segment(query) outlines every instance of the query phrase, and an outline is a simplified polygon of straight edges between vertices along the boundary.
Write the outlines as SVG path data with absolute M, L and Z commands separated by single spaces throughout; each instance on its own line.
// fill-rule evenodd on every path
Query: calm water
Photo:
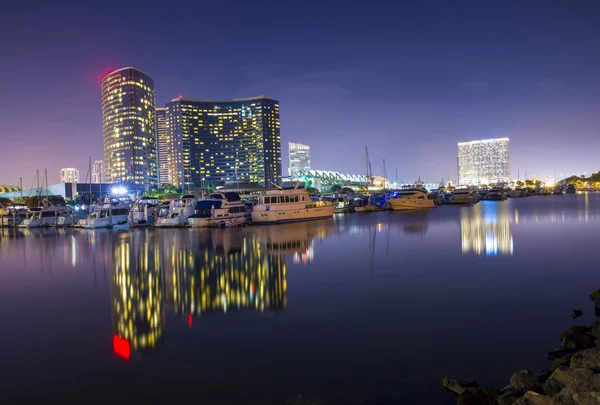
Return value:
M 548 367 L 543 353 L 560 345 L 556 336 L 573 322 L 569 315 L 574 308 L 584 308 L 583 322 L 592 321 L 588 292 L 600 287 L 598 244 L 600 237 L 600 194 L 578 194 L 481 203 L 468 207 L 445 206 L 426 212 L 386 212 L 337 216 L 335 220 L 241 229 L 190 230 L 138 229 L 127 232 L 69 230 L 0 230 L 0 358 L 3 373 L 0 394 L 6 401 L 50 400 L 123 403 L 144 400 L 196 398 L 210 404 L 279 404 L 298 394 L 319 399 L 334 399 L 346 396 L 386 395 L 408 404 L 452 404 L 455 400 L 440 387 L 441 376 L 457 373 L 475 376 L 483 385 L 505 386 L 512 371 Z

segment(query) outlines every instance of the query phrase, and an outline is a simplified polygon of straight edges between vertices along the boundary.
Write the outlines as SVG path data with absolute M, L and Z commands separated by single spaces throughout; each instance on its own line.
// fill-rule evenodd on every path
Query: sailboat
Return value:
M 355 206 L 355 212 L 361 212 L 363 213 L 368 212 L 372 212 L 377 211 L 377 206 L 372 203 L 371 198 L 368 196 L 360 199 Z M 365 188 L 368 194 L 368 187 L 370 183 L 369 162 L 368 149 L 365 145 L 366 163 L 366 179 Z

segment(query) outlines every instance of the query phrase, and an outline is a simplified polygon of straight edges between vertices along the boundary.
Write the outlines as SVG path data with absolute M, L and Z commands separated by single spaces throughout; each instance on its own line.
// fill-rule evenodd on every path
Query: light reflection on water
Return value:
M 600 194 L 536 197 L 458 207 L 449 206 L 421 212 L 388 212 L 336 216 L 334 220 L 238 229 L 139 229 L 123 232 L 58 229 L 0 229 L 0 318 L 5 326 L 0 353 L 12 375 L 0 394 L 10 395 L 43 370 L 39 358 L 56 367 L 53 376 L 39 379 L 39 395 L 61 396 L 61 387 L 84 371 L 107 378 L 84 380 L 82 386 L 105 390 L 110 376 L 119 375 L 123 384 L 111 389 L 124 394 L 148 379 L 159 390 L 188 393 L 180 383 L 193 380 L 212 403 L 249 403 L 274 404 L 300 393 L 328 399 L 352 389 L 400 396 L 405 402 L 454 403 L 438 386 L 440 375 L 456 373 L 474 374 L 493 385 L 501 385 L 516 368 L 544 368 L 543 351 L 552 349 L 561 327 L 569 324 L 568 314 L 576 306 L 586 307 L 590 286 L 600 286 L 600 277 L 593 269 L 595 243 L 600 237 Z M 166 373 L 177 381 L 176 388 L 162 380 Z M 135 391 L 134 399 L 149 393 Z M 65 359 L 67 351 L 79 354 Z M 472 323 L 482 328 L 474 334 Z M 226 388 L 235 380 L 235 389 Z

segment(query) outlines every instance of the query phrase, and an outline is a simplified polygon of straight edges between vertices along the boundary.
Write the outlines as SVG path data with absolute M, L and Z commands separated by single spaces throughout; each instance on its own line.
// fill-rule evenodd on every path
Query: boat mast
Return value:
M 387 172 L 386 166 L 385 159 L 383 159 L 383 163 L 384 179 L 384 193 L 385 195 L 386 188 Z
M 20 177 L 20 189 L 21 201 L 23 198 L 23 188 L 22 177 Z
M 36 170 L 37 188 L 37 202 L 38 208 L 40 205 L 40 193 L 41 193 L 39 181 L 39 170 L 40 169 Z
M 91 179 L 92 171 L 91 161 L 91 157 L 90 155 L 89 159 L 88 176 L 85 178 L 89 180 L 89 205 L 91 205 L 92 199 L 92 183 Z
M 365 188 L 368 194 L 369 176 L 369 163 L 368 150 L 367 146 L 365 146 L 366 162 L 366 179 Z
M 103 166 L 103 162 L 101 161 L 99 168 L 98 178 L 99 182 L 99 201 L 102 201 L 102 180 Z M 91 173 L 90 175 L 90 184 L 91 182 Z

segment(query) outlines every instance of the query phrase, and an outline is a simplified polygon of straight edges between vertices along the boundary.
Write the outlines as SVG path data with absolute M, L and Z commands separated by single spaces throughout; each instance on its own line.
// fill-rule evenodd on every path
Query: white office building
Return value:
M 460 185 L 486 185 L 504 183 L 509 183 L 509 138 L 498 138 L 458 143 L 458 176 Z
M 297 173 L 301 171 L 308 171 L 311 169 L 311 165 L 310 146 L 299 143 L 295 143 L 289 142 L 289 169 L 288 169 L 290 176 L 293 173 Z
M 79 170 L 75 168 L 62 168 L 60 172 L 61 183 L 78 183 L 79 181 Z

